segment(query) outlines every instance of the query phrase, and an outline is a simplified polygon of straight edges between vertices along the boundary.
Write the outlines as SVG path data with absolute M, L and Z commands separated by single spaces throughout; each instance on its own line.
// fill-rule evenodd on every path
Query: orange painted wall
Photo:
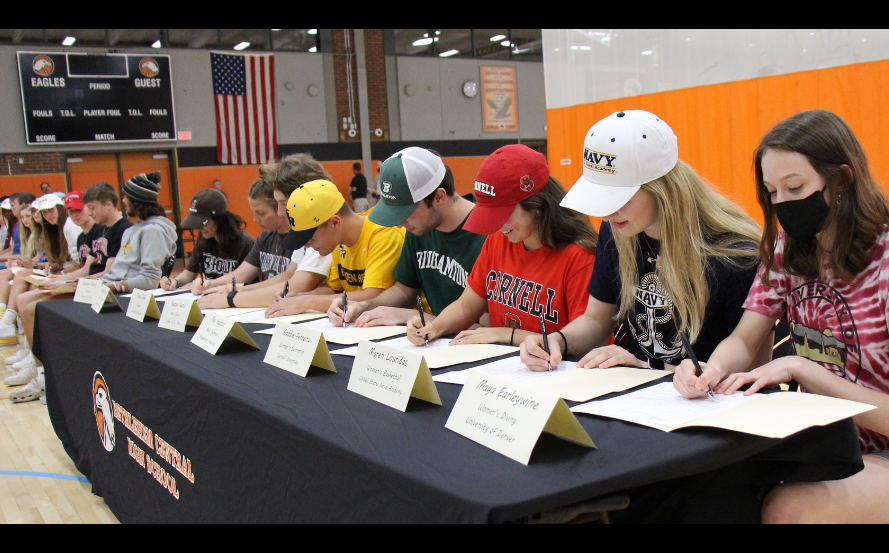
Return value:
M 187 212 L 192 196 L 201 189 L 210 187 L 214 179 L 222 180 L 222 188 L 228 197 L 231 211 L 243 217 L 248 222 L 247 231 L 256 237 L 260 232 L 259 226 L 252 221 L 252 216 L 247 199 L 248 189 L 258 177 L 258 165 L 248 165 L 234 166 L 217 166 L 181 168 L 178 171 L 180 196 L 179 201 L 183 217 Z M 472 192 L 476 175 L 485 156 L 443 158 L 446 164 L 450 166 L 454 175 L 457 191 L 462 194 Z M 356 160 L 348 161 L 322 161 L 321 163 L 330 174 L 334 183 L 343 195 L 348 198 L 350 182 L 353 176 L 352 165 Z M 374 177 L 378 166 L 376 159 L 372 164 Z
M 63 173 L 54 173 L 50 174 L 36 174 L 5 176 L 0 175 L 0 196 L 8 196 L 14 193 L 29 191 L 33 193 L 38 197 L 43 194 L 39 187 L 42 182 L 48 182 L 51 186 L 53 191 L 60 192 L 66 192 L 66 175 Z
M 889 60 L 837 67 L 705 86 L 547 110 L 548 152 L 551 172 L 568 188 L 582 175 L 582 153 L 584 133 L 598 120 L 620 110 L 643 109 L 657 114 L 671 126 L 678 138 L 679 157 L 688 163 L 726 195 L 742 206 L 761 223 L 761 211 L 755 197 L 752 162 L 754 150 L 765 133 L 777 123 L 798 112 L 813 109 L 825 109 L 835 112 L 850 125 L 867 153 L 872 172 L 885 188 L 889 181 L 889 156 L 883 155 L 889 148 L 889 135 L 886 131 L 885 95 L 889 82 Z M 561 165 L 561 159 L 571 159 L 570 165 Z

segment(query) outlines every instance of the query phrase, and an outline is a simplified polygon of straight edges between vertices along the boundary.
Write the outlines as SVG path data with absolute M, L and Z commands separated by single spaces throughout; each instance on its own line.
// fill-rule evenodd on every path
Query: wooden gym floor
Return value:
M 68 523 L 117 524 L 117 520 L 103 500 L 91 493 L 91 486 L 77 470 L 64 450 L 51 425 L 46 406 L 38 401 L 14 404 L 8 400 L 8 395 L 19 387 L 5 387 L 0 381 L 0 523 Z M 10 374 L 0 357 L 0 378 Z M 4 358 L 15 353 L 15 349 L 0 350 Z

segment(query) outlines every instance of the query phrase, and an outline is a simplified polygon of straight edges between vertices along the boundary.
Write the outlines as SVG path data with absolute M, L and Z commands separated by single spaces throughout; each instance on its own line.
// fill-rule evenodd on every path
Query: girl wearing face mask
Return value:
M 778 124 L 763 139 L 754 157 L 757 195 L 765 217 L 765 230 L 760 249 L 763 265 L 743 307 L 747 308 L 735 331 L 718 346 L 698 379 L 691 364 L 685 361 L 674 374 L 674 386 L 686 397 L 701 397 L 710 386 L 717 393 L 731 394 L 748 383 L 747 396 L 766 386 L 796 380 L 804 391 L 867 403 L 878 408 L 855 417 L 865 470 L 842 481 L 780 485 L 767 496 L 763 508 L 764 522 L 889 522 L 889 351 L 889 205 L 879 186 L 872 179 L 863 149 L 847 124 L 833 113 L 816 109 L 798 114 Z M 769 330 L 775 319 L 781 319 L 789 325 L 796 355 L 777 359 L 746 373 L 753 345 Z

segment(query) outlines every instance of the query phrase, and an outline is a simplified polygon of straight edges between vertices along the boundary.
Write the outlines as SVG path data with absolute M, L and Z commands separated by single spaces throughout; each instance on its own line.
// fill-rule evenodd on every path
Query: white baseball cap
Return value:
M 0 209 L 12 210 L 11 202 L 9 198 L 7 198 L 0 202 Z
M 54 194 L 50 193 L 42 196 L 36 199 L 32 204 L 36 209 L 41 210 L 49 209 L 56 206 L 63 206 L 64 204 L 61 198 Z
M 593 125 L 585 136 L 583 155 L 583 175 L 567 193 L 559 205 L 590 215 L 600 217 L 613 214 L 627 203 L 643 184 L 664 176 L 673 169 L 678 161 L 677 138 L 670 127 L 656 115 L 642 110 L 629 110 L 614 113 Z

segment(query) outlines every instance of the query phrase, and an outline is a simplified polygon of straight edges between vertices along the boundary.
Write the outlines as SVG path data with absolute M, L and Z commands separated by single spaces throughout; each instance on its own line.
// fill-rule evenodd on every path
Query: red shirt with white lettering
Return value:
M 758 276 L 754 281 L 743 307 L 769 317 L 780 319 L 788 325 L 796 354 L 815 362 L 840 377 L 869 389 L 889 394 L 889 269 L 889 227 L 878 238 L 870 253 L 872 262 L 852 281 L 847 282 L 834 277 L 826 257 L 823 270 L 826 278 L 819 280 L 810 280 L 784 273 L 781 264 L 785 240 L 784 230 L 779 231 L 772 270 L 768 278 L 774 288 L 764 286 Z M 876 432 L 857 426 L 862 453 L 870 453 L 889 450 L 889 438 Z
M 492 327 L 510 327 L 540 333 L 540 313 L 544 313 L 548 332 L 558 331 L 585 311 L 589 296 L 586 286 L 592 272 L 595 257 L 593 253 L 575 244 L 571 244 L 559 251 L 543 246 L 533 251 L 527 251 L 522 243 L 513 244 L 499 231 L 487 238 L 469 276 L 468 284 L 475 292 L 486 299 Z

